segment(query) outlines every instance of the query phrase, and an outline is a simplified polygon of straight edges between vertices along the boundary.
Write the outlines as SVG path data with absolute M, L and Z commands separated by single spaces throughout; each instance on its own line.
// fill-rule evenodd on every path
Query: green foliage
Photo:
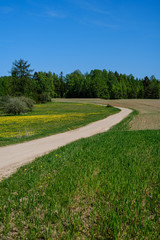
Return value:
M 35 72 L 33 78 L 34 86 L 34 90 L 35 96 L 34 96 L 36 101 L 39 102 L 43 103 L 51 101 L 51 98 L 54 97 L 54 87 L 53 80 L 54 80 L 53 76 L 51 72 L 46 73 L 44 72 Z
M 108 88 L 106 80 L 104 76 L 103 77 L 103 72 L 100 70 L 93 70 L 90 72 L 91 80 L 91 86 L 90 86 L 92 90 L 91 89 L 92 93 L 92 96 L 98 98 L 96 97 L 101 98 L 109 98 Z
M 64 77 L 63 79 L 63 74 L 62 72 L 60 76 L 56 75 L 58 74 L 53 73 L 53 82 L 55 90 L 54 97 L 59 98 L 65 97 L 66 91 L 66 85 Z
M 33 70 L 30 69 L 30 64 L 26 61 L 22 59 L 14 61 L 11 71 L 11 76 L 7 77 L 0 77 L 0 95 L 3 96 L 7 95 L 14 96 L 25 96 L 33 99 L 37 102 L 42 102 L 42 103 L 50 101 L 52 97 L 91 98 L 118 99 L 132 99 L 139 98 L 160 99 L 160 82 L 153 76 L 150 77 L 150 80 L 147 76 L 143 79 L 135 78 L 132 74 L 128 75 L 124 74 L 120 74 L 116 72 L 95 69 L 88 72 L 84 74 L 79 70 L 77 70 L 63 77 L 63 72 L 59 75 L 49 72 L 35 72 L 33 76 L 31 74 Z
M 30 74 L 34 71 L 30 69 L 30 64 L 27 63 L 29 62 L 22 60 L 24 59 L 20 59 L 20 60 L 13 62 L 13 65 L 11 71 L 12 79 L 11 83 L 12 95 L 14 96 L 18 96 L 29 95 L 29 94 L 32 90 L 33 87 L 31 77 L 32 75 Z
M 13 63 L 13 65 L 11 71 L 12 77 L 13 75 L 16 76 L 18 78 L 24 79 L 22 78 L 26 77 L 28 78 L 32 76 L 31 73 L 34 71 L 28 68 L 30 68 L 30 64 L 27 63 L 29 62 L 22 59 L 19 60 L 17 61 L 16 59 Z
M 160 83 L 153 75 L 150 79 L 146 76 L 144 80 L 137 79 L 136 80 L 132 74 L 128 76 L 124 74 L 118 74 L 117 72 L 113 73 L 112 71 L 107 72 L 106 69 L 102 71 L 96 69 L 84 75 L 78 70 L 66 76 L 66 84 L 67 88 L 66 97 L 87 97 L 95 98 L 118 99 L 124 99 L 131 98 L 129 99 L 140 98 L 153 98 L 157 99 L 160 98 Z
M 5 77 L 0 77 L 0 96 L 5 96 L 10 94 L 10 82 L 12 77 L 10 76 L 11 77 L 3 76 Z
M 78 70 L 77 70 L 72 73 L 67 75 L 66 77 L 67 85 L 67 94 L 66 92 L 67 97 L 81 97 L 83 96 L 84 84 L 85 79 L 84 78 L 83 74 Z

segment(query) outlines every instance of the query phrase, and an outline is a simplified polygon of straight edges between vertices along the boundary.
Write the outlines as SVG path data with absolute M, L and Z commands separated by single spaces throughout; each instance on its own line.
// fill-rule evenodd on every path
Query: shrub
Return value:
M 106 106 L 107 108 L 112 107 L 114 107 L 112 105 L 108 104 Z
M 9 102 L 10 98 L 9 96 L 0 96 L 0 105 L 4 105 L 5 103 Z
M 2 109 L 2 111 L 5 106 L 5 104 L 9 102 L 10 97 L 8 96 L 0 96 L 0 109 Z
M 33 108 L 35 103 L 34 100 L 31 99 L 26 97 L 20 96 L 22 97 L 12 97 L 6 96 L 4 97 L 0 97 L 0 109 L 2 109 L 4 113 L 9 114 L 18 115 L 22 113 L 25 113 L 29 111 L 32 111 Z
M 3 108 L 4 113 L 8 114 L 19 115 L 20 113 L 24 113 L 27 112 L 28 108 L 27 110 L 27 106 L 26 103 L 20 100 L 19 98 L 15 97 L 14 98 L 10 98 L 9 102 L 7 102 L 4 106 L 4 110 Z
M 51 97 L 49 92 L 43 92 L 43 93 L 39 95 L 39 101 L 42 103 L 50 102 L 51 101 Z
M 34 100 L 23 96 L 22 95 L 19 99 L 26 104 L 27 107 L 29 111 L 32 111 L 34 106 L 35 102 Z

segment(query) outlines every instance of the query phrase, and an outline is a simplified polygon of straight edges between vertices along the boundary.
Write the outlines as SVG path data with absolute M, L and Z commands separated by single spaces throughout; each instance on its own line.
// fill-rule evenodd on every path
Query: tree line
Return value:
M 83 74 L 79 69 L 63 77 L 63 73 L 58 74 L 50 72 L 34 72 L 31 68 L 27 61 L 21 59 L 15 61 L 10 72 L 10 76 L 4 76 L 0 77 L 0 96 L 11 96 L 16 97 L 21 96 L 25 96 L 33 99 L 37 102 L 42 102 L 42 103 L 52 100 L 50 99 L 55 97 L 80 98 L 94 98 L 117 99 L 128 99 L 139 98 L 160 99 L 160 82 L 154 76 L 148 77 L 146 76 L 142 79 L 135 78 L 133 75 L 119 74 L 118 72 L 114 72 L 105 70 L 92 70 L 88 73 Z

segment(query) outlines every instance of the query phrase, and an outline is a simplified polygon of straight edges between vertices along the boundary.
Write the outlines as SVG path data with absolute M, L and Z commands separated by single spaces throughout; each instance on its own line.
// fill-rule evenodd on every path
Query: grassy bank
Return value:
M 1 113 L 0 116 L 0 146 L 8 145 L 9 144 L 18 143 L 38 138 L 54 134 L 71 130 L 85 125 L 91 122 L 99 120 L 104 118 L 119 111 L 118 109 L 95 105 L 91 104 L 69 103 L 53 103 L 36 105 L 34 110 L 30 113 L 25 114 L 20 116 L 6 116 Z
M 20 169 L 8 179 L 4 180 L 0 183 L 0 238 L 4 239 L 96 239 L 159 239 L 160 225 L 160 194 L 159 190 L 160 178 L 160 130 L 136 131 L 127 132 L 123 123 L 123 131 L 112 131 L 102 134 L 70 144 L 51 153 Z

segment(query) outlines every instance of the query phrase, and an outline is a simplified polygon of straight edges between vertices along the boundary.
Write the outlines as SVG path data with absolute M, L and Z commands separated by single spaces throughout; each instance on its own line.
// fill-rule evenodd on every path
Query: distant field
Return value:
M 79 102 L 92 103 L 107 104 L 107 103 L 112 105 L 115 106 L 130 108 L 137 110 L 139 114 L 134 116 L 133 120 L 130 123 L 130 129 L 132 130 L 136 130 L 155 129 L 160 129 L 160 100 L 142 99 L 133 99 L 113 100 L 93 99 L 65 99 L 66 102 Z M 57 102 L 64 101 L 64 99 L 55 99 L 53 100 Z
M 104 118 L 110 115 L 118 112 L 120 110 L 113 108 L 107 108 L 103 106 L 94 105 L 90 104 L 76 103 L 55 103 L 51 102 L 53 103 L 35 105 L 33 112 L 26 114 L 18 116 L 6 116 L 0 112 L 0 146 L 9 145 L 7 144 L 17 143 L 38 138 L 50 135 L 57 133 L 68 131 L 85 125 L 91 122 L 99 120 Z

